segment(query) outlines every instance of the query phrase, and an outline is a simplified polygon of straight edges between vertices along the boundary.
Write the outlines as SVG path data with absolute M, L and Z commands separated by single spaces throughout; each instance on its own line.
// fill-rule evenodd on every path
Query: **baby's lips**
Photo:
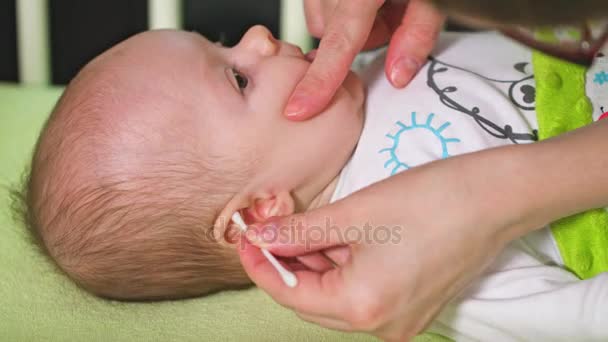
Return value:
M 305 55 L 306 60 L 310 62 L 313 62 L 315 58 L 317 53 L 317 49 L 314 49 L 310 51 Z

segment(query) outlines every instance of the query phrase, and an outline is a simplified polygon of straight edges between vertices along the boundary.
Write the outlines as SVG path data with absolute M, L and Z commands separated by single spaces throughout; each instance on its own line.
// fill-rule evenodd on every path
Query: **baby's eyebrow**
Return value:
M 229 91 L 231 95 L 229 96 L 237 96 L 241 99 L 241 95 L 237 88 L 235 88 L 234 81 L 230 79 L 232 74 L 226 71 L 233 66 L 227 55 L 227 50 L 230 49 L 222 44 L 222 37 L 220 34 L 220 41 L 212 42 L 207 39 L 208 47 L 206 55 L 206 62 L 211 71 L 219 67 L 222 69 L 223 76 L 221 80 L 217 79 L 213 76 L 213 80 L 223 83 L 222 85 L 218 85 L 215 90 L 224 93 L 224 91 Z M 213 72 L 212 75 L 218 75 Z M 224 90 L 220 90 L 222 87 Z

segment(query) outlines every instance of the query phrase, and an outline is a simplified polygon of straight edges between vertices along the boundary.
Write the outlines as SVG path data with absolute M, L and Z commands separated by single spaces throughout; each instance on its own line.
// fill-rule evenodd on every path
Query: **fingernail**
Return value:
M 408 84 L 413 77 L 419 69 L 419 64 L 413 60 L 409 58 L 400 58 L 393 64 L 390 75 L 392 85 L 401 88 Z
M 289 100 L 284 112 L 287 117 L 290 118 L 295 118 L 302 115 L 304 113 L 305 109 L 306 108 L 302 105 L 305 101 L 303 97 L 301 96 L 292 96 Z

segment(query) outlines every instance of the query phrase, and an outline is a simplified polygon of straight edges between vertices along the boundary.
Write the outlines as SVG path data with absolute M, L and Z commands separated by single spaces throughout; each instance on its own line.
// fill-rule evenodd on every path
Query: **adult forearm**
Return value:
M 608 120 L 603 120 L 561 136 L 538 143 L 526 146 L 521 151 L 521 158 L 526 161 L 528 168 L 522 176 L 520 182 L 524 182 L 520 186 L 529 186 L 528 197 L 523 201 L 521 227 L 522 233 L 563 217 L 590 209 L 608 206 Z
M 522 145 L 514 145 L 486 150 L 441 161 L 439 163 L 452 163 L 451 167 L 444 168 L 436 167 L 441 173 L 433 176 L 436 182 L 441 177 L 446 177 L 446 172 L 452 176 L 459 175 L 459 179 L 452 178 L 450 182 L 458 182 L 462 199 L 461 209 L 468 212 L 476 218 L 473 222 L 479 227 L 485 227 L 493 232 L 496 228 L 506 242 L 510 241 L 560 218 L 590 209 L 608 205 L 608 119 L 555 138 L 534 144 Z

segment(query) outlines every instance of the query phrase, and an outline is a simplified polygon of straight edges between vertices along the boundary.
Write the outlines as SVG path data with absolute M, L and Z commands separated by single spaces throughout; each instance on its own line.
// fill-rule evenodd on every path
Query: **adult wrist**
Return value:
M 483 229 L 488 231 L 505 244 L 543 226 L 550 222 L 549 215 L 538 215 L 538 209 L 544 206 L 550 199 L 547 194 L 538 188 L 538 183 L 532 179 L 538 178 L 542 170 L 534 170 L 531 165 L 535 151 L 528 145 L 513 145 L 490 149 L 464 156 L 460 161 L 467 187 L 473 195 L 473 210 L 478 210 L 479 222 L 484 225 Z
M 527 195 L 521 203 L 525 206 L 520 207 L 521 219 L 519 223 L 521 234 L 562 218 L 588 210 L 608 206 L 608 177 L 604 174 L 608 167 L 608 158 L 605 152 L 608 148 L 608 122 L 598 122 L 569 133 L 540 142 L 523 146 L 513 146 L 516 150 L 516 160 L 526 166 L 522 173 L 514 176 L 514 182 L 522 183 L 517 186 L 528 188 Z

